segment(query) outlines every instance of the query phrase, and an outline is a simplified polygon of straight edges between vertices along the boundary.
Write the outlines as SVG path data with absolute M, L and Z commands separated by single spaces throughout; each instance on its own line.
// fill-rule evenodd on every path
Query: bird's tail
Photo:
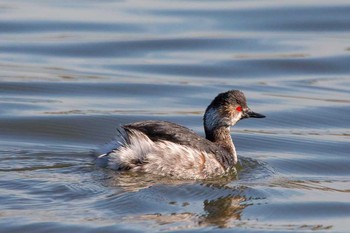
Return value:
M 129 138 L 127 132 L 122 127 L 118 127 L 117 130 L 117 135 L 111 140 L 109 142 L 102 145 L 95 150 L 94 149 L 94 154 L 98 160 L 99 159 L 102 158 L 106 156 L 113 151 L 117 150 L 120 146 L 126 145 L 129 141 Z

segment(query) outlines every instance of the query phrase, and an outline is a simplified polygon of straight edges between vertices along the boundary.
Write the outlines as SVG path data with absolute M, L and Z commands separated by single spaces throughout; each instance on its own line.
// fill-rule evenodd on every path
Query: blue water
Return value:
M 185 1 L 181 0 L 165 1 L 138 0 L 114 1 L 2 0 L 0 7 L 0 232 L 160 232 L 350 232 L 350 156 L 350 3 L 346 1 Z M 240 121 L 232 130 L 232 137 L 237 149 L 240 162 L 236 175 L 205 181 L 189 181 L 127 173 L 121 174 L 96 166 L 91 151 L 112 138 L 118 125 L 141 120 L 168 120 L 188 127 L 203 135 L 202 116 L 206 107 L 217 94 L 230 89 L 240 89 L 245 93 L 250 107 L 255 111 L 267 115 L 265 119 L 252 119 Z

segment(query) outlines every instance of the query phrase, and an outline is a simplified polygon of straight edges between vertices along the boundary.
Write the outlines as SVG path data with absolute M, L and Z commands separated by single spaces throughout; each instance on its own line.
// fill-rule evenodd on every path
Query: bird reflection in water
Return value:
M 232 173 L 228 176 L 211 180 L 204 181 L 182 180 L 177 180 L 169 178 L 150 175 L 148 174 L 141 175 L 130 172 L 117 174 L 114 172 L 110 172 L 108 178 L 104 179 L 105 185 L 117 187 L 119 191 L 117 195 L 123 195 L 132 192 L 142 192 L 143 189 L 150 188 L 156 189 L 150 193 L 157 193 L 159 188 L 162 195 L 169 193 L 169 196 L 164 198 L 167 202 L 162 204 L 171 205 L 170 210 L 174 206 L 174 211 L 159 213 L 142 213 L 124 217 L 122 221 L 133 223 L 141 223 L 145 221 L 150 221 L 157 225 L 162 225 L 165 230 L 175 230 L 197 228 L 208 226 L 215 226 L 221 228 L 231 227 L 235 225 L 235 220 L 240 220 L 242 211 L 248 205 L 244 203 L 247 199 L 244 195 L 244 187 L 230 187 L 229 183 L 237 179 L 237 173 Z M 183 197 L 179 200 L 174 201 L 170 200 L 174 190 L 179 190 L 185 194 L 179 196 L 189 196 L 185 202 Z M 201 211 L 196 208 L 196 212 L 190 212 L 191 207 L 199 205 L 202 202 L 203 210 Z M 139 195 L 145 195 L 145 192 Z

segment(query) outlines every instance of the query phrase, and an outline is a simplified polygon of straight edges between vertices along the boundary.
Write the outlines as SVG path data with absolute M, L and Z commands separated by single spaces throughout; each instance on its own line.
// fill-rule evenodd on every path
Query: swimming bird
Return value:
M 247 118 L 264 118 L 265 116 L 261 114 L 253 112 L 247 105 L 245 95 L 240 90 L 229 90 L 229 91 L 218 94 L 206 109 L 203 119 L 205 134 L 205 139 L 188 128 L 171 122 L 150 120 L 137 122 L 124 125 L 118 129 L 119 133 L 115 141 L 111 150 L 106 153 L 100 155 L 97 159 L 107 158 L 108 167 L 120 171 L 137 171 L 183 179 L 203 179 L 223 175 L 233 168 L 237 163 L 237 153 L 230 134 L 230 127 L 236 124 L 239 120 Z

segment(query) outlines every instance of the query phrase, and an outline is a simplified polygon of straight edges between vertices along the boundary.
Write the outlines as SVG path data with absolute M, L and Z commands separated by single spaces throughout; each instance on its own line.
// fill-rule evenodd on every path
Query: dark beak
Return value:
M 252 110 L 248 109 L 247 110 L 243 112 L 242 119 L 247 118 L 265 118 L 265 115 L 263 115 L 259 113 L 253 112 Z

